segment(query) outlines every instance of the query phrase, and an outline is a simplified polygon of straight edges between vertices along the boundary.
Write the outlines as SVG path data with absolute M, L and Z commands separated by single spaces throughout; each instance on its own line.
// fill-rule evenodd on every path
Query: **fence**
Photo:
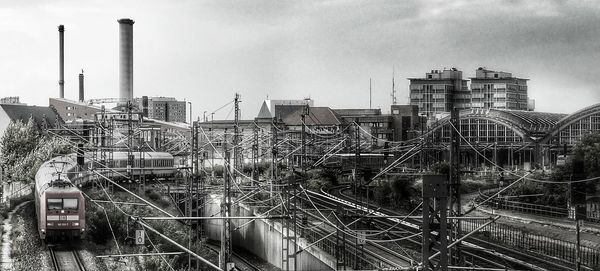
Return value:
M 553 217 L 568 217 L 568 211 L 566 208 L 562 208 L 549 206 L 534 204 L 515 201 L 511 201 L 504 199 L 493 198 L 486 203 L 489 206 L 499 209 L 512 210 L 524 213 Z M 487 197 L 486 195 L 482 197 Z
M 314 245 L 324 251 L 330 255 L 336 255 L 338 248 L 336 247 L 335 236 L 327 238 Z M 357 253 L 356 248 L 348 244 L 345 245 L 344 255 L 340 255 L 344 261 L 346 266 L 356 266 L 354 255 Z M 321 239 L 327 233 L 317 229 L 303 231 L 305 232 L 303 236 L 310 244 L 316 241 Z M 382 267 L 383 263 L 369 259 L 364 258 L 361 256 L 358 257 L 360 269 L 374 269 Z
M 545 258 L 556 258 L 570 263 L 574 263 L 576 259 L 576 243 L 560 240 L 555 238 L 532 233 L 525 230 L 525 229 L 505 224 L 492 223 L 475 234 L 476 238 L 524 251 L 533 256 L 539 256 Z M 580 246 L 581 252 L 581 263 L 596 270 L 600 267 L 600 250 L 584 246 Z M 461 228 L 464 233 L 472 231 L 486 222 L 481 220 L 467 220 L 461 221 Z
M 9 182 L 11 183 L 7 183 L 2 186 L 2 196 L 0 202 L 5 203 L 10 203 L 10 200 L 22 197 L 28 195 L 32 193 L 32 189 L 30 184 L 24 184 L 20 182 Z

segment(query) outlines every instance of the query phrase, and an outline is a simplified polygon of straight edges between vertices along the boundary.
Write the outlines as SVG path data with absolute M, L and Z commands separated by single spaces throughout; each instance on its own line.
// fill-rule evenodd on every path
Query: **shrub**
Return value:
M 127 218 L 123 214 L 118 211 L 111 212 L 107 211 L 105 216 L 103 209 L 99 208 L 93 208 L 93 210 L 87 210 L 86 215 L 86 220 L 88 228 L 88 236 L 95 244 L 105 244 L 108 240 L 112 239 L 112 233 L 113 231 L 115 236 L 118 240 L 124 240 L 126 237 L 125 226 L 127 222 Z M 110 227 L 106 217 L 107 215 L 110 221 Z M 111 227 L 112 225 L 112 232 L 111 231 Z

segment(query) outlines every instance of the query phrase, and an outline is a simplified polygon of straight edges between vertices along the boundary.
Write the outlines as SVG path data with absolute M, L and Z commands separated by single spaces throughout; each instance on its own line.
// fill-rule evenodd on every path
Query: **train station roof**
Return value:
M 480 119 L 489 120 L 509 127 L 528 140 L 533 141 L 547 140 L 569 125 L 583 118 L 595 115 L 600 114 L 600 104 L 596 104 L 580 110 L 571 114 L 540 112 L 515 110 L 497 109 L 465 109 L 460 112 L 460 119 Z M 451 117 L 447 116 L 439 121 L 435 127 L 439 127 L 447 124 Z

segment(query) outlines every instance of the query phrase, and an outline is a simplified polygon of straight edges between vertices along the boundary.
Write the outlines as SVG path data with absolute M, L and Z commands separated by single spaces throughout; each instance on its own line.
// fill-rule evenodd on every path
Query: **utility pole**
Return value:
M 422 260 L 423 266 L 423 271 L 448 271 L 448 251 L 447 247 L 448 241 L 447 213 L 448 193 L 448 176 L 444 175 L 423 175 L 423 188 L 422 192 L 423 202 Z M 438 262 L 430 260 L 430 256 L 434 254 L 437 249 L 440 253 Z M 438 231 L 437 235 L 432 234 L 432 231 Z
M 308 105 L 305 105 L 303 111 L 301 115 L 302 126 L 301 137 L 301 153 L 302 153 L 300 161 L 300 167 L 305 174 L 305 169 L 304 165 L 306 156 L 306 125 L 305 120 L 306 122 L 306 116 L 309 115 L 309 110 L 310 110 Z
M 211 179 L 214 180 L 215 176 L 215 163 L 214 159 L 215 153 L 215 149 L 213 148 L 211 148 Z M 215 112 L 211 113 L 211 120 L 210 137 L 209 142 L 212 142 L 214 139 L 214 113 Z
M 223 178 L 224 186 L 223 199 L 221 205 L 221 214 L 226 218 L 222 220 L 223 224 L 221 235 L 220 267 L 222 270 L 227 271 L 233 269 L 233 264 L 231 260 L 231 250 L 232 246 L 231 241 L 231 228 L 230 219 L 227 218 L 231 215 L 231 177 L 229 173 L 230 169 L 230 153 L 227 147 L 227 129 L 225 129 L 223 139 L 223 150 L 224 154 L 223 169 Z
M 277 146 L 278 142 L 277 123 L 276 125 L 277 121 L 274 117 L 273 120 L 271 129 L 272 131 L 272 138 L 271 142 L 272 146 L 271 152 L 272 152 L 271 176 L 270 187 L 270 198 L 273 199 L 273 182 L 277 183 L 278 177 L 278 163 L 277 159 L 278 155 L 278 150 Z
M 393 65 L 392 82 L 392 94 L 391 92 L 392 104 L 394 104 L 394 106 L 397 102 L 396 98 L 395 83 L 395 68 Z
M 360 169 L 360 158 L 361 152 L 360 148 L 361 144 L 360 139 L 360 119 L 355 117 L 355 148 L 354 171 L 354 190 L 356 206 L 354 207 L 358 210 L 360 210 L 359 206 L 363 205 L 362 204 L 362 176 L 359 175 Z M 354 269 L 357 270 L 361 269 L 359 261 L 359 253 L 364 256 L 364 238 L 363 234 L 358 232 L 359 228 L 359 222 L 354 223 L 354 229 L 357 235 L 357 238 L 355 238 L 355 248 L 356 248 L 354 256 Z
M 240 144 L 239 123 L 239 101 L 240 96 L 237 92 L 235 95 L 234 104 L 235 115 L 234 122 L 234 128 L 233 149 L 234 157 L 232 173 L 233 181 L 238 182 L 237 178 L 238 174 L 238 170 L 241 168 L 242 164 L 241 154 L 240 150 L 241 150 Z
M 134 166 L 133 143 L 133 134 L 132 111 L 132 106 L 131 101 L 127 101 L 126 105 L 127 119 L 127 125 L 128 129 L 127 136 L 127 147 L 127 175 L 130 182 L 133 178 L 133 174 L 132 169 Z
M 460 178 L 460 161 L 459 157 L 460 153 L 460 144 L 461 140 L 459 134 L 460 124 L 459 115 L 459 111 L 457 107 L 456 97 L 456 93 L 452 92 L 452 103 L 450 123 L 452 126 L 450 136 L 450 172 L 448 189 L 449 187 L 449 202 L 450 216 L 455 217 L 461 217 Z M 463 266 L 463 260 L 461 256 L 461 244 L 459 243 L 448 251 L 451 264 L 455 266 Z M 460 219 L 452 219 L 450 222 L 450 242 L 454 242 L 460 238 L 461 230 Z
M 370 77 L 369 82 L 369 109 L 373 108 L 372 107 L 372 80 Z
M 259 175 L 258 164 L 259 163 L 258 158 L 259 154 L 258 133 L 258 126 L 256 122 L 254 122 L 253 134 L 254 138 L 252 148 L 253 168 L 253 175 L 252 173 L 253 180 L 257 183 L 254 183 L 258 186 L 259 179 Z
M 585 179 L 586 175 L 585 176 L 584 161 L 580 158 L 573 158 L 573 168 L 571 176 L 571 182 L 569 186 L 570 211 L 575 216 L 571 217 L 576 221 L 576 249 L 575 270 L 577 271 L 581 270 L 581 253 L 580 226 L 583 220 L 586 219 L 586 200 L 587 192 L 586 190 L 587 182 L 575 182 L 577 181 Z

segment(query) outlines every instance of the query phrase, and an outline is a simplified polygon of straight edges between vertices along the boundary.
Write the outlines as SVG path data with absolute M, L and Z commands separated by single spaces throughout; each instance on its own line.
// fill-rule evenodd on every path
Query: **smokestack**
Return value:
M 83 68 L 81 72 L 79 75 L 79 101 L 82 102 L 84 101 L 84 79 Z
M 119 52 L 120 56 L 119 65 L 119 81 L 120 83 L 119 98 L 128 101 L 133 101 L 133 27 L 134 21 L 130 19 L 125 18 L 118 20 L 119 25 L 120 39 Z
M 59 98 L 64 98 L 64 25 L 60 25 L 58 26 L 59 36 Z

